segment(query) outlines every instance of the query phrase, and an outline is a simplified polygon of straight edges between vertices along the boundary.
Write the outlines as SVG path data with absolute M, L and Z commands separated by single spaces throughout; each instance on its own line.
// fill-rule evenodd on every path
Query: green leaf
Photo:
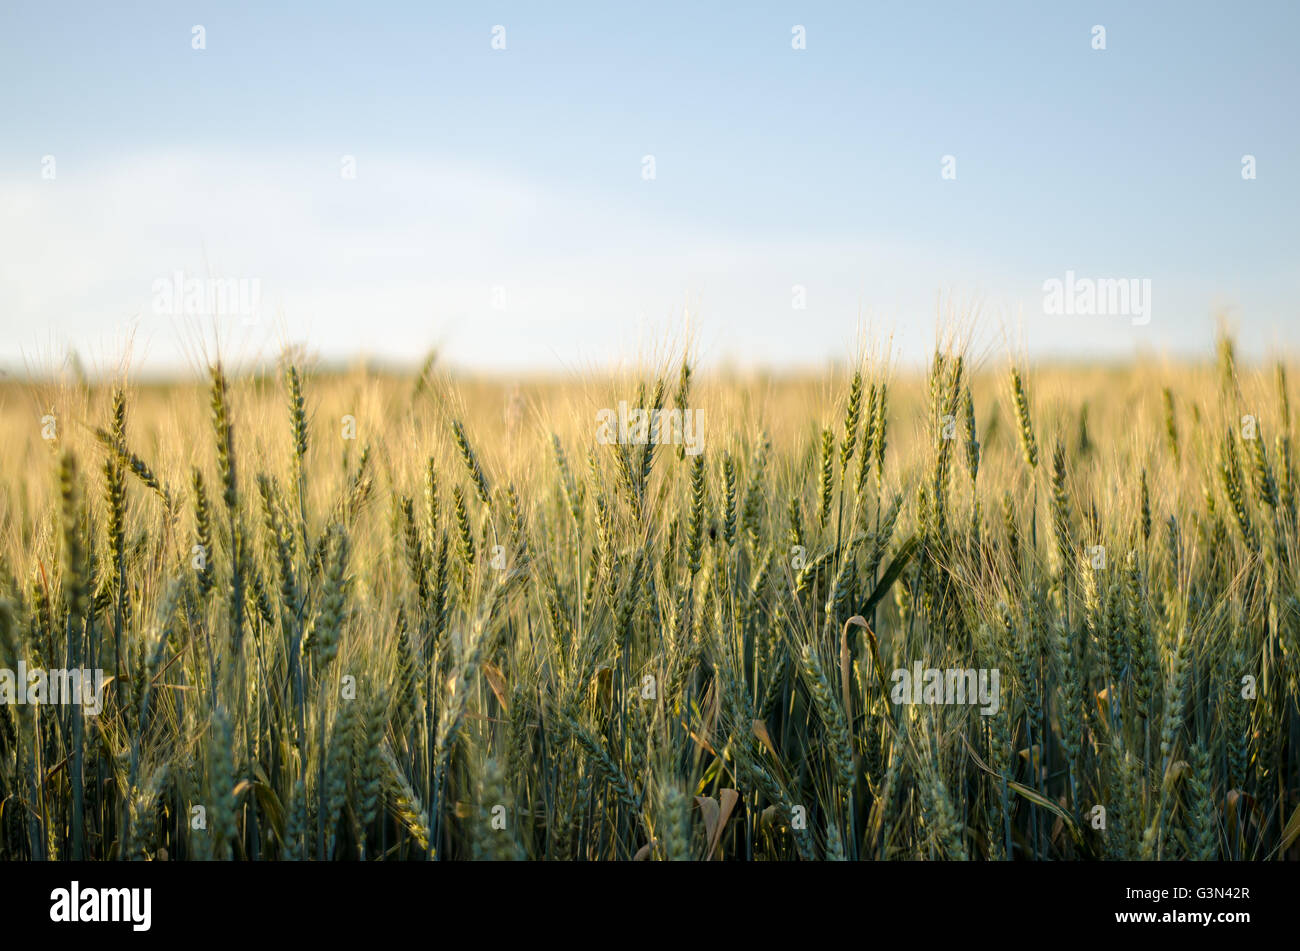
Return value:
M 1073 839 L 1079 844 L 1083 845 L 1083 838 L 1072 818 L 1059 804 L 1050 800 L 1033 790 L 1017 782 L 1007 779 L 1007 787 L 1032 803 L 1048 810 L 1061 819 Z
M 920 543 L 919 537 L 914 534 L 903 542 L 868 598 L 857 613 L 866 618 L 882 599 L 916 553 Z

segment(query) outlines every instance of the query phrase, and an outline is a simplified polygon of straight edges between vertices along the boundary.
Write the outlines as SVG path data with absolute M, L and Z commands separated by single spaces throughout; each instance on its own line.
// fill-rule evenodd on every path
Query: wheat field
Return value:
M 588 379 L 497 381 L 439 370 L 317 369 L 288 352 L 273 373 L 212 369 L 206 381 L 165 383 L 57 375 L 0 384 L 6 452 L 0 477 L 0 669 L 103 670 L 100 707 L 22 701 L 20 680 L 0 707 L 0 860 L 846 860 L 1295 859 L 1300 828 L 1300 556 L 1287 365 L 1239 365 L 1227 336 L 1205 362 L 1047 367 L 940 347 L 925 372 L 902 371 L 876 356 L 819 377 L 694 373 L 687 358 Z M 599 438 L 598 414 L 621 405 L 697 413 L 698 444 Z M 994 703 L 899 693 L 900 673 L 917 669 L 990 674 Z

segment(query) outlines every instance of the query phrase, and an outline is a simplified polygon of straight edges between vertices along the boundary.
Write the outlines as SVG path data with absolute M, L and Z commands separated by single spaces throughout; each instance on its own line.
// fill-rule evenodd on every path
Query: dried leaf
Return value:
M 758 738 L 774 759 L 779 760 L 774 744 L 764 721 L 759 719 L 752 720 L 752 729 L 756 738 Z
M 730 818 L 741 798 L 738 790 L 727 788 L 720 790 L 721 806 L 716 835 L 712 841 L 709 855 L 710 859 L 715 853 L 720 844 L 721 839 Z
M 485 676 L 503 711 L 509 713 L 509 706 L 507 697 L 508 693 L 504 676 L 499 667 L 492 663 L 484 661 L 482 667 Z
M 696 796 L 695 801 L 699 807 L 706 826 L 706 836 L 707 846 L 705 856 L 706 861 L 712 860 L 715 856 L 727 823 L 740 799 L 739 793 L 735 789 L 725 788 L 720 791 L 721 803 L 711 797 Z
M 719 802 L 711 797 L 695 796 L 695 802 L 699 808 L 705 826 L 706 842 L 712 844 L 718 825 L 720 810 Z M 710 850 L 706 854 L 706 861 L 709 855 Z

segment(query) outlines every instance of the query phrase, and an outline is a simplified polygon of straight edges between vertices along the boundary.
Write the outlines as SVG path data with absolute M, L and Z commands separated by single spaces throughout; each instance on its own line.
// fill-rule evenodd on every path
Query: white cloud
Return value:
M 187 276 L 260 280 L 262 320 L 250 329 L 228 320 L 225 340 L 241 354 L 269 356 L 285 341 L 301 341 L 329 358 L 366 354 L 414 362 L 436 342 L 456 362 L 495 368 L 584 368 L 660 344 L 689 308 L 706 358 L 779 364 L 807 363 L 846 353 L 869 317 L 876 332 L 895 330 L 903 351 L 924 356 L 933 342 L 940 292 L 982 302 L 994 315 L 1023 308 L 1031 346 L 1084 346 L 1129 353 L 1138 337 L 1132 329 L 1043 322 L 1037 276 L 1007 278 L 992 259 L 976 261 L 934 243 L 924 247 L 892 239 L 775 239 L 676 216 L 647 218 L 639 205 L 550 192 L 504 174 L 439 162 L 357 156 L 357 180 L 343 179 L 337 155 L 203 155 L 172 151 L 83 170 L 60 165 L 58 180 L 0 183 L 0 363 L 21 363 L 23 355 L 70 345 L 93 363 L 112 363 L 129 327 L 134 327 L 136 346 L 156 368 L 185 366 L 204 332 L 195 322 L 153 313 L 152 282 L 181 270 Z M 807 310 L 791 308 L 792 285 L 807 287 Z M 997 347 L 1002 339 L 995 320 L 985 336 Z

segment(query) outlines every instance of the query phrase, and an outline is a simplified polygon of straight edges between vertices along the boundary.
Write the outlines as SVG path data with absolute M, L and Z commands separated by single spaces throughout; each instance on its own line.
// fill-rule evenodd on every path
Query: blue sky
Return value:
M 137 365 L 187 367 L 214 321 L 156 313 L 152 289 L 170 275 L 258 281 L 257 321 L 215 317 L 226 346 L 251 359 L 298 340 L 327 358 L 358 354 L 413 361 L 435 344 L 454 362 L 493 369 L 582 369 L 651 350 L 689 325 L 705 360 L 793 366 L 843 356 L 866 335 L 890 335 L 904 361 L 930 349 L 939 312 L 979 313 L 977 340 L 993 351 L 1010 342 L 1036 356 L 1123 357 L 1142 351 L 1197 354 L 1207 351 L 1217 312 L 1229 313 L 1249 354 L 1293 346 L 1300 323 L 1300 60 L 1294 54 L 1300 10 L 1294 3 L 974 3 L 596 4 L 62 4 L 7 2 L 0 9 L 0 366 L 48 362 L 72 347 L 90 364 L 111 364 L 130 338 Z M 1083 277 L 1149 279 L 1152 320 L 1140 326 L 1120 315 L 1045 315 L 1042 283 L 1072 271 Z M 793 26 L 805 27 L 806 50 L 791 49 Z M 1106 50 L 1093 50 L 1093 26 L 1105 26 Z M 1255 156 L 1257 178 L 1242 179 L 1245 154 Z M 956 179 L 941 177 L 943 156 L 955 157 Z M 343 156 L 355 157 L 356 179 L 342 177 Z M 491 48 L 495 25 L 505 27 L 505 49 Z M 192 49 L 193 26 L 203 25 L 205 49 Z M 54 156 L 55 178 L 42 178 L 44 157 Z M 654 155 L 655 178 L 642 177 L 645 156 Z

